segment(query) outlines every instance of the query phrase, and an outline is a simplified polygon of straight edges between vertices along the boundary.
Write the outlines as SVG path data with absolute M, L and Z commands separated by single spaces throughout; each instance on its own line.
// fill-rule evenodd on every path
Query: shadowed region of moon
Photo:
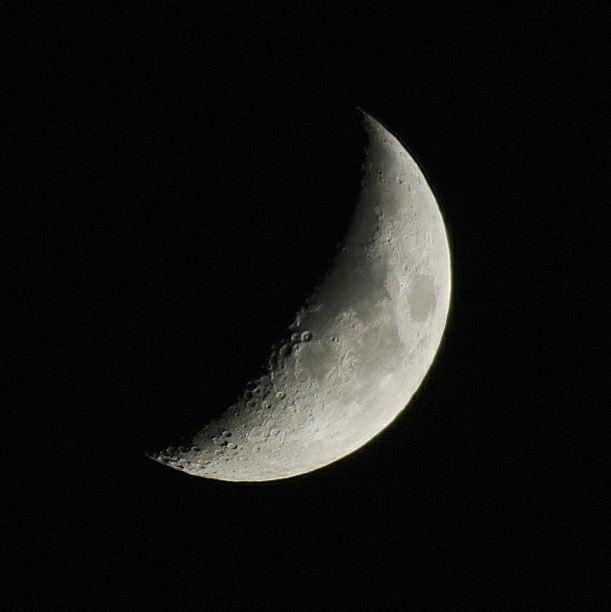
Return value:
M 364 124 L 369 137 L 360 198 L 342 248 L 325 280 L 313 291 L 288 328 L 287 336 L 273 346 L 263 375 L 248 382 L 240 398 L 218 419 L 206 424 L 186 446 L 171 447 L 149 456 L 161 463 L 196 476 L 232 481 L 265 481 L 291 477 L 319 469 L 359 449 L 393 421 L 406 405 L 425 377 L 441 341 L 449 307 L 451 280 L 450 255 L 446 232 L 437 203 L 420 169 L 398 140 L 376 120 L 364 113 Z

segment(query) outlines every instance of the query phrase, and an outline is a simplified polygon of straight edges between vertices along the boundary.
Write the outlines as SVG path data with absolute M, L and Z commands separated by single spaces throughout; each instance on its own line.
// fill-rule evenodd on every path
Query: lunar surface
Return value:
M 442 337 L 449 308 L 451 284 L 450 252 L 446 232 L 436 200 L 420 169 L 396 137 L 366 113 L 363 122 L 369 137 L 360 198 L 342 249 L 323 283 L 313 291 L 289 327 L 287 337 L 272 347 L 265 374 L 247 383 L 241 396 L 219 419 L 206 424 L 187 445 L 168 448 L 150 456 L 163 464 L 196 476 L 231 481 L 263 481 L 289 478 L 321 468 L 357 450 L 389 425 L 405 407 L 430 368 Z

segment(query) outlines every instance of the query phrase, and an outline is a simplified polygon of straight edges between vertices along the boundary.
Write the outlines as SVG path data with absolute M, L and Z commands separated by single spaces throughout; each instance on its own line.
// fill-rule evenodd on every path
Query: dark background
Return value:
M 149 2 L 136 5 L 29 10 L 3 23 L 9 39 L 5 55 L 7 221 L 3 223 L 7 307 L 4 318 L 11 358 L 6 363 L 8 432 L 6 501 L 5 548 L 12 569 L 6 579 L 26 610 L 46 604 L 77 610 L 225 608 L 299 610 L 603 609 L 611 594 L 602 552 L 608 551 L 608 513 L 604 505 L 607 435 L 600 388 L 609 363 L 602 312 L 608 208 L 607 89 L 608 20 L 600 3 L 544 9 L 427 7 L 335 9 L 294 6 L 262 10 L 224 4 Z M 365 448 L 336 464 L 299 478 L 266 484 L 232 484 L 190 477 L 150 461 L 142 453 L 174 443 L 228 406 L 260 366 L 336 253 L 358 196 L 364 138 L 355 107 L 363 107 L 397 135 L 422 167 L 441 205 L 451 244 L 454 270 L 451 312 L 438 357 L 407 411 Z

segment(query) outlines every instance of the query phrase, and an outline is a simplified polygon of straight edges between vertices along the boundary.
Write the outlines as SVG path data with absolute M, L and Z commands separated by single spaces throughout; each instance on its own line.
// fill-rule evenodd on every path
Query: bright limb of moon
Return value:
M 432 364 L 446 324 L 451 292 L 451 265 L 447 235 L 437 202 L 420 169 L 396 137 L 365 112 L 363 122 L 369 137 L 361 194 L 343 248 L 323 283 L 316 288 L 289 328 L 291 335 L 273 347 L 264 375 L 248 383 L 241 397 L 220 418 L 205 425 L 186 446 L 169 448 L 151 456 L 161 463 L 197 476 L 230 481 L 263 481 L 287 478 L 316 470 L 355 452 L 390 424 L 407 405 Z

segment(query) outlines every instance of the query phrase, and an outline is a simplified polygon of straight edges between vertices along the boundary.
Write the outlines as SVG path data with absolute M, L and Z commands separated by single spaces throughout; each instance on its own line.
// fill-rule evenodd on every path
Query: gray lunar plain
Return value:
M 263 481 L 287 478 L 310 472 L 343 458 L 367 443 L 398 416 L 420 385 L 432 363 L 441 340 L 449 309 L 451 282 L 450 252 L 445 228 L 436 200 L 422 173 L 400 142 L 373 117 L 364 114 L 364 122 L 369 138 L 361 195 L 343 247 L 325 281 L 313 292 L 290 326 L 290 335 L 273 347 L 264 375 L 248 383 L 240 399 L 218 419 L 205 425 L 193 438 L 189 445 L 165 449 L 151 457 L 164 464 L 196 476 L 231 481 Z

